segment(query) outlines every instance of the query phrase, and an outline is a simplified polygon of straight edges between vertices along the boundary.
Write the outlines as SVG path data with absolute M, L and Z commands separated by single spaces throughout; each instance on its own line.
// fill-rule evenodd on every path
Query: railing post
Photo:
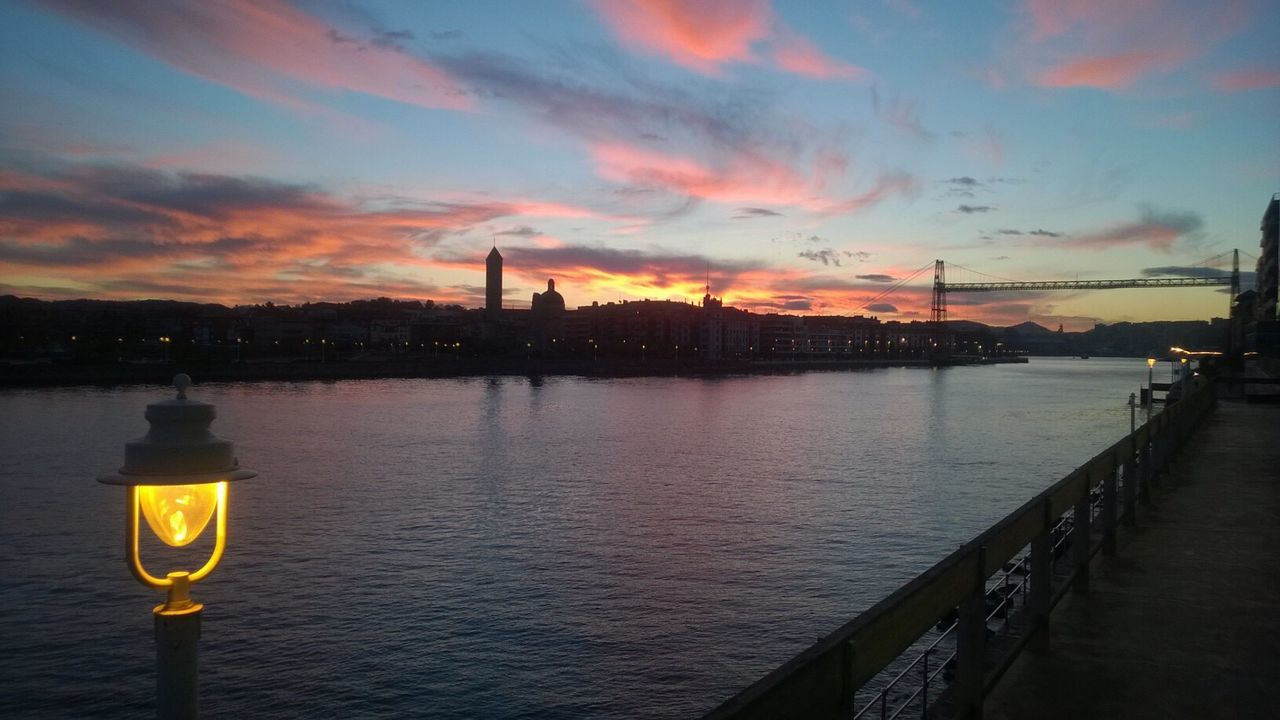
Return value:
M 1118 467 L 1112 467 L 1112 469 L 1106 472 L 1103 479 L 1102 515 L 1103 525 L 1103 553 L 1109 555 L 1114 555 L 1116 551 L 1116 536 L 1118 499 L 1117 476 Z
M 1056 520 L 1052 516 L 1050 498 L 1045 498 L 1042 506 L 1044 530 L 1033 539 L 1031 545 L 1030 591 L 1029 606 L 1029 628 L 1037 649 L 1044 651 L 1049 647 L 1050 618 L 1053 570 L 1052 551 L 1052 530 Z
M 1126 527 L 1136 527 L 1136 507 L 1138 490 L 1137 486 L 1139 481 L 1135 458 L 1136 454 L 1136 441 L 1130 445 L 1121 469 L 1124 478 L 1123 493 L 1123 522 Z
M 1081 497 L 1074 506 L 1071 549 L 1074 560 L 1075 578 L 1072 591 L 1079 593 L 1087 593 L 1089 586 L 1089 566 L 1091 551 L 1092 520 L 1090 495 L 1093 488 L 1090 475 L 1085 475 L 1086 484 Z
M 856 647 L 853 639 L 844 643 L 842 658 L 841 679 L 841 686 L 842 696 L 840 706 L 840 717 L 847 717 L 853 714 L 857 690 L 852 681 Z
M 1140 498 L 1143 505 L 1148 508 L 1151 504 L 1150 486 L 1153 480 L 1152 465 L 1153 458 L 1151 450 L 1151 442 L 1152 434 L 1148 426 L 1147 439 L 1141 444 L 1139 461 L 1140 483 Z
M 985 679 L 985 649 L 987 629 L 986 620 L 985 563 L 986 549 L 984 545 L 977 550 L 977 567 L 975 571 L 974 588 L 958 607 L 958 622 L 956 630 L 957 692 L 957 717 L 969 720 L 981 720 L 983 713 L 983 699 Z

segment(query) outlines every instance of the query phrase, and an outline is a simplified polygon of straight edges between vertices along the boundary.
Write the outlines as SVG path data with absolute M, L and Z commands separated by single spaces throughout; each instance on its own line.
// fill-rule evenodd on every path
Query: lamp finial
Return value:
M 193 382 L 190 376 L 184 373 L 179 373 L 173 377 L 173 384 L 177 391 L 177 399 L 182 400 L 187 400 L 186 392 Z

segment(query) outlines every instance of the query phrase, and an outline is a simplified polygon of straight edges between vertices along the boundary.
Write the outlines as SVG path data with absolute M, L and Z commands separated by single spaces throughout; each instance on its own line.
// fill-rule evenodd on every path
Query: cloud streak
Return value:
M 1280 68 L 1270 67 L 1253 67 L 1222 73 L 1213 78 L 1212 84 L 1215 89 L 1224 92 L 1242 92 L 1275 88 L 1280 86 Z
M 870 189 L 851 197 L 834 196 L 827 184 L 834 178 L 821 168 L 816 174 L 802 174 L 790 167 L 758 154 L 745 153 L 729 156 L 713 167 L 691 157 L 666 153 L 621 143 L 599 143 L 592 148 L 592 157 L 598 174 L 605 179 L 622 184 L 660 190 L 692 198 L 736 205 L 744 203 L 782 205 L 802 208 L 819 213 L 839 213 L 854 212 L 879 203 L 892 196 L 912 193 L 916 187 L 914 179 L 904 176 L 880 177 Z
M 1174 244 L 1181 239 L 1193 236 L 1203 228 L 1203 221 L 1198 214 L 1191 212 L 1164 211 L 1148 206 L 1143 206 L 1138 221 L 1118 224 L 1096 232 L 1073 236 L 1065 241 L 1057 239 L 1045 239 L 1042 243 L 1083 249 L 1098 250 L 1129 246 L 1146 246 L 1152 249 L 1167 253 L 1171 252 Z
M 527 200 L 464 202 L 384 201 L 375 205 L 335 195 L 317 187 L 250 177 L 168 172 L 128 165 L 51 165 L 46 167 L 9 169 L 0 174 L 0 258 L 5 262 L 5 283 L 53 275 L 82 288 L 85 294 L 115 297 L 132 282 L 139 293 L 162 277 L 179 288 L 190 279 L 180 297 L 196 297 L 198 288 L 217 287 L 214 299 L 236 301 L 253 298 L 285 300 L 362 296 L 381 285 L 427 286 L 432 265 L 424 253 L 442 241 L 499 218 L 598 216 L 584 208 Z
M 135 0 L 104 3 L 69 0 L 48 0 L 44 5 L 67 17 L 163 61 L 180 70 L 256 98 L 300 109 L 316 109 L 317 94 L 355 92 L 427 108 L 466 109 L 472 103 L 447 74 L 426 61 L 399 51 L 395 41 L 404 36 L 377 34 L 366 44 L 349 39 L 333 27 L 287 3 L 231 0 L 213 3 L 179 0 L 157 3 Z
M 1211 6 L 1189 0 L 1138 0 L 1120 3 L 1092 0 L 1025 0 L 1022 5 L 1023 46 L 1033 67 L 1030 76 L 1033 84 L 1054 88 L 1091 88 L 1124 93 L 1152 76 L 1169 75 L 1246 26 L 1249 11 L 1248 4 L 1240 0 Z

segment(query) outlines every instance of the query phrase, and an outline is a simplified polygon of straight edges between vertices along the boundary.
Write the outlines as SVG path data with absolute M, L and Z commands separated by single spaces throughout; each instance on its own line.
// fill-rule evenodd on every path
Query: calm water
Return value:
M 703 712 L 868 606 L 1128 431 L 1127 395 L 1147 379 L 1141 360 L 1043 360 L 1026 365 L 714 379 L 478 379 L 196 386 L 193 396 L 219 405 L 214 431 L 237 442 L 241 462 L 262 475 L 232 487 L 229 554 L 194 595 L 206 604 L 202 650 L 202 697 L 205 716 L 506 718 L 687 717 Z M 124 442 L 145 432 L 144 407 L 170 391 L 147 388 L 0 391 L 0 716 L 137 718 L 153 711 L 151 607 L 161 596 L 133 582 L 122 561 L 123 492 L 91 480 L 121 464 Z M 156 572 L 178 551 L 145 548 Z

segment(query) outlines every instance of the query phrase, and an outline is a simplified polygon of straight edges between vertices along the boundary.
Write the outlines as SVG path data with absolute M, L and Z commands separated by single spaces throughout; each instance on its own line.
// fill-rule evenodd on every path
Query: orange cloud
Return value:
M 1280 87 L 1280 69 L 1275 68 L 1255 67 L 1220 74 L 1214 78 L 1212 84 L 1215 89 L 1226 92 L 1241 92 Z
M 331 26 L 287 3 L 232 0 L 213 3 L 175 0 L 159 3 L 137 0 L 108 3 L 86 3 L 52 0 L 48 5 L 63 14 L 194 75 L 254 97 L 302 109 L 315 109 L 314 94 L 304 91 L 356 92 L 429 108 L 464 109 L 472 104 L 447 74 L 430 64 L 384 44 L 360 42 L 346 37 Z
M 271 299 L 280 302 L 387 294 L 382 288 L 418 288 L 416 295 L 446 299 L 429 279 L 439 267 L 426 253 L 441 241 L 501 217 L 601 217 L 596 212 L 572 206 L 526 199 L 474 202 L 399 202 L 379 208 L 327 193 L 316 187 L 234 176 L 164 172 L 136 166 L 71 165 L 36 172 L 0 169 L 0 283 L 28 294 L 71 288 L 80 295 L 117 298 L 160 292 L 168 296 L 234 302 Z

